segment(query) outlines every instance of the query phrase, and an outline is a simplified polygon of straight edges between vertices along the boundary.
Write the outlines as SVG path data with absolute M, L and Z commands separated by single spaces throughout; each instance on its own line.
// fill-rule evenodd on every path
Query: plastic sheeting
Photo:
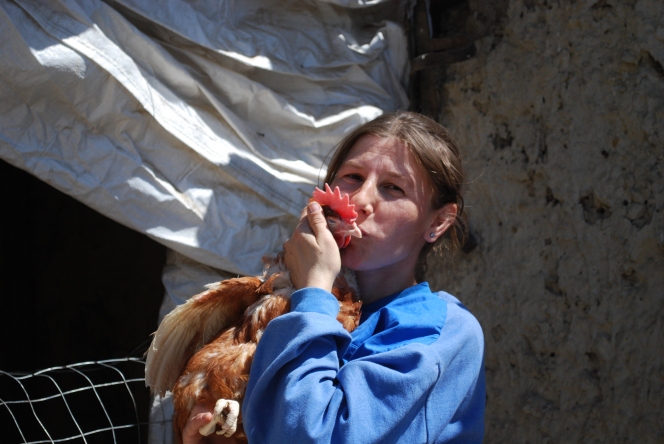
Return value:
M 235 274 L 254 274 L 260 272 L 262 255 L 276 251 L 290 233 L 314 186 L 325 172 L 321 165 L 335 143 L 350 129 L 382 113 L 408 106 L 405 91 L 407 48 L 404 32 L 398 21 L 405 12 L 405 1 L 221 0 L 197 1 L 172 0 L 103 2 L 94 0 L 0 1 L 0 157 L 111 218 L 141 232 L 196 262 Z

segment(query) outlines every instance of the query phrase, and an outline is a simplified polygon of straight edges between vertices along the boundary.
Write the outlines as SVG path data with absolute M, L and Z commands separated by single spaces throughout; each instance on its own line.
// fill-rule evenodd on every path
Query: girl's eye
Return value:
M 361 177 L 359 175 L 355 174 L 348 174 L 344 176 L 344 177 L 351 180 L 357 181 L 361 180 Z
M 401 193 L 403 193 L 403 189 L 395 185 L 391 184 L 387 185 L 386 184 L 386 188 L 393 191 Z

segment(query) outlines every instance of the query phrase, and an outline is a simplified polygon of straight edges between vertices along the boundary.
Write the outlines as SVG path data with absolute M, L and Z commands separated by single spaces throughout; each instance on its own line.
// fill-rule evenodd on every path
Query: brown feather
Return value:
M 165 318 L 155 335 L 146 363 L 146 384 L 150 385 L 152 391 L 163 395 L 163 391 L 172 389 L 175 413 L 173 420 L 175 434 L 179 442 L 191 411 L 197 403 L 204 404 L 211 410 L 218 399 L 230 399 L 242 402 L 256 346 L 267 324 L 276 317 L 290 311 L 290 297 L 294 289 L 280 255 L 273 259 L 266 261 L 266 270 L 260 278 L 253 277 L 232 279 L 220 282 L 176 309 Z M 353 331 L 359 323 L 361 305 L 352 272 L 344 270 L 336 279 L 332 293 L 340 302 L 340 311 L 337 318 L 346 330 Z M 237 431 L 232 437 L 237 442 L 246 442 L 240 414 Z

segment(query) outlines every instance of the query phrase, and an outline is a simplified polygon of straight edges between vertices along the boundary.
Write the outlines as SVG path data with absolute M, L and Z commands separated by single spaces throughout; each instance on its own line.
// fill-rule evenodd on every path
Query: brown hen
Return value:
M 175 435 L 181 443 L 182 432 L 195 405 L 202 404 L 215 411 L 212 421 L 200 429 L 201 434 L 208 435 L 215 431 L 239 442 L 247 442 L 242 425 L 240 410 L 256 346 L 267 324 L 276 317 L 290 311 L 290 297 L 294 290 L 281 253 L 274 259 L 264 259 L 266 271 L 259 277 L 241 277 L 209 285 L 208 290 L 193 297 L 167 315 L 156 332 L 146 360 L 146 383 L 154 394 L 164 396 L 167 391 L 173 391 L 174 412 L 173 423 Z M 357 216 L 348 200 L 348 196 L 341 196 L 337 187 L 334 192 L 326 185 L 326 192 L 317 189 L 313 196 L 323 207 L 330 228 L 340 248 L 347 246 L 351 236 L 362 236 L 354 222 Z M 339 301 L 340 311 L 337 318 L 346 330 L 353 331 L 359 323 L 361 306 L 353 273 L 343 269 L 336 279 L 332 292 Z

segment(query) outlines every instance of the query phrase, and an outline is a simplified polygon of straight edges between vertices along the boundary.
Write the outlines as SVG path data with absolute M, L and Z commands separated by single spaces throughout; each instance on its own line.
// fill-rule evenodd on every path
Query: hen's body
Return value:
M 175 433 L 178 440 L 194 406 L 199 402 L 212 408 L 218 400 L 234 400 L 241 404 L 257 343 L 268 323 L 277 316 L 290 311 L 290 295 L 295 290 L 280 256 L 266 268 L 262 277 L 249 277 L 226 280 L 214 285 L 176 309 L 164 319 L 155 336 L 146 364 L 146 382 L 154 392 L 162 395 L 172 388 L 175 411 L 173 420 Z M 347 331 L 353 331 L 359 322 L 360 306 L 352 274 L 343 271 L 335 282 L 333 293 L 340 302 L 339 320 Z M 233 436 L 237 441 L 246 442 L 240 416 L 237 422 L 237 430 Z

